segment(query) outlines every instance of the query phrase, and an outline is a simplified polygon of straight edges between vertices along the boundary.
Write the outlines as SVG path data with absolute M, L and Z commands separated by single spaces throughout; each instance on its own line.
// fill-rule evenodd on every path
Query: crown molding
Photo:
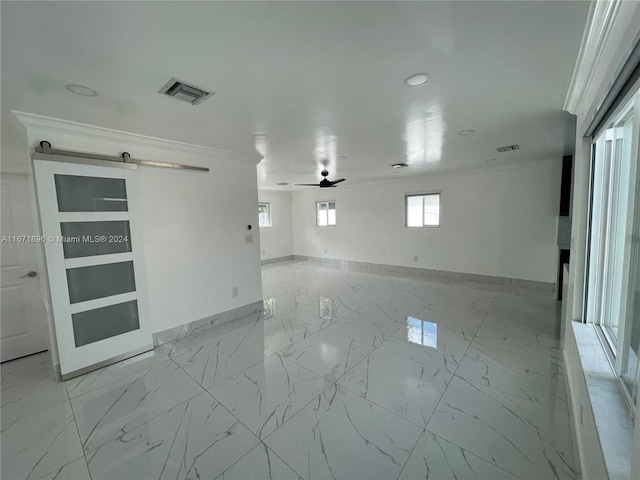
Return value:
M 0 172 L 3 174 L 14 174 L 27 175 L 31 174 L 30 164 L 26 163 L 8 162 L 0 162 Z
M 137 146 L 145 148 L 150 148 L 223 160 L 248 163 L 256 166 L 262 158 L 259 154 L 250 155 L 219 149 L 143 135 L 92 125 L 56 118 L 12 110 L 12 112 L 29 133 L 42 133 L 40 140 L 46 140 L 45 136 L 47 133 L 68 135 L 121 145 L 125 144 L 128 148 Z
M 571 114 L 577 114 L 581 107 L 588 87 L 592 80 L 610 34 L 613 29 L 620 12 L 620 7 L 624 0 L 592 0 L 589 13 L 578 56 L 563 108 Z

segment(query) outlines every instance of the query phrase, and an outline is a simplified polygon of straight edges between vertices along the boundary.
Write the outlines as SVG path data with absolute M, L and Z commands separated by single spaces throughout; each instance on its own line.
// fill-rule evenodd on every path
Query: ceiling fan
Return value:
M 347 179 L 343 178 L 337 180 L 331 181 L 326 178 L 329 174 L 329 173 L 326 169 L 321 172 L 321 174 L 324 178 L 320 182 L 316 184 L 294 184 L 300 186 L 316 186 L 322 188 L 326 188 L 333 187 L 337 184 L 342 182 Z

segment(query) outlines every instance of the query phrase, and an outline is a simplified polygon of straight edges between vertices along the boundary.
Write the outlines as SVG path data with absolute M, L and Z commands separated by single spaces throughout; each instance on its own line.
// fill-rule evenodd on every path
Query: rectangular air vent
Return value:
M 408 167 L 408 164 L 406 163 L 398 163 L 390 165 L 394 168 L 401 168 Z
M 501 153 L 518 150 L 520 148 L 519 145 L 515 144 L 514 145 L 504 146 L 496 148 L 497 151 Z
M 159 93 L 164 94 L 170 97 L 195 105 L 202 103 L 206 99 L 213 95 L 214 93 L 195 86 L 187 84 L 175 78 L 173 78 L 160 89 Z

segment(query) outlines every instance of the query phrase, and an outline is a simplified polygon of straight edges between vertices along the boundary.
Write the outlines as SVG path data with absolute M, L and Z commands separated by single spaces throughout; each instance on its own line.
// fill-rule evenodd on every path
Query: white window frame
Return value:
M 260 211 L 259 214 L 259 228 L 270 228 L 273 226 L 272 215 L 271 209 L 270 202 L 260 202 L 258 203 L 259 209 L 261 205 L 265 205 L 267 208 L 268 225 L 264 225 L 260 224 Z
M 594 135 L 593 146 L 595 153 L 592 163 L 589 218 L 590 222 L 586 276 L 585 307 L 587 322 L 594 324 L 614 370 L 623 395 L 633 415 L 634 407 L 630 392 L 622 379 L 622 375 L 630 354 L 629 340 L 631 325 L 627 315 L 636 285 L 629 285 L 633 281 L 630 272 L 631 265 L 637 263 L 638 247 L 627 231 L 624 248 L 613 249 L 608 245 L 610 236 L 618 229 L 626 229 L 639 219 L 633 219 L 635 197 L 640 194 L 640 184 L 636 167 L 638 159 L 638 138 L 640 134 L 640 89 L 638 89 L 608 123 L 607 129 Z M 618 137 L 616 127 L 632 114 L 630 158 L 630 171 L 621 173 L 617 149 L 614 143 Z M 612 289 L 609 280 L 610 262 L 617 258 L 620 280 Z M 618 318 L 617 338 L 613 337 L 608 329 L 612 317 Z M 620 214 L 616 213 L 612 206 L 626 204 L 626 210 Z M 622 195 L 616 191 L 620 182 L 628 182 Z M 602 200 L 598 203 L 594 200 L 596 195 Z M 612 258 L 613 253 L 620 256 Z
M 337 209 L 335 200 L 323 200 L 315 202 L 315 207 L 316 227 L 335 227 L 337 224 Z M 327 225 L 321 225 L 319 221 L 319 209 L 321 204 L 326 204 L 327 208 Z M 330 202 L 334 204 L 334 211 L 336 212 L 335 216 L 334 223 L 329 223 L 329 215 L 328 217 L 329 206 Z
M 424 191 L 416 193 L 405 193 L 404 198 L 404 226 L 407 228 L 441 228 L 441 212 L 442 190 L 437 190 L 435 191 Z M 408 203 L 410 197 L 421 197 L 437 195 L 439 200 L 438 205 L 438 224 L 424 224 L 424 197 L 422 204 L 423 204 L 422 211 L 422 225 L 418 225 L 412 226 L 409 225 L 409 212 Z

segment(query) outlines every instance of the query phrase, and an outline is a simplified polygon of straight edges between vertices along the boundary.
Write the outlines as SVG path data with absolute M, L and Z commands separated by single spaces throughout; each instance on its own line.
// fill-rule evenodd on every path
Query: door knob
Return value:
M 28 273 L 18 278 L 23 278 L 28 277 L 32 278 L 37 276 L 37 272 L 35 271 L 29 271 Z

